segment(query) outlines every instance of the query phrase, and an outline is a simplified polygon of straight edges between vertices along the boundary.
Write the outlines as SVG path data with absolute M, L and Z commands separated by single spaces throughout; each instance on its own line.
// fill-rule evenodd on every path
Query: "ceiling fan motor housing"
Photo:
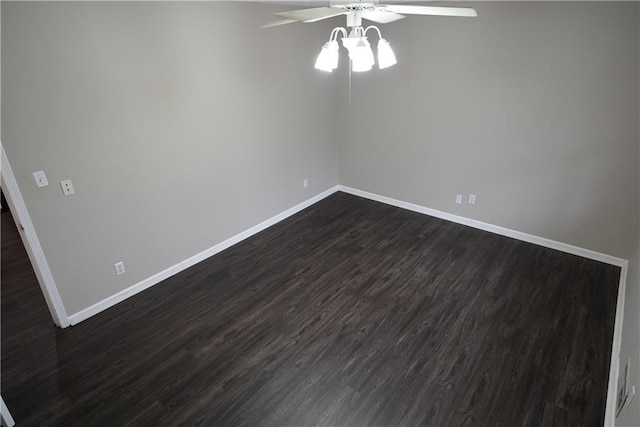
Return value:
M 362 26 L 362 11 L 360 10 L 350 10 L 347 14 L 346 16 L 347 26 L 352 28 L 354 27 L 358 27 Z

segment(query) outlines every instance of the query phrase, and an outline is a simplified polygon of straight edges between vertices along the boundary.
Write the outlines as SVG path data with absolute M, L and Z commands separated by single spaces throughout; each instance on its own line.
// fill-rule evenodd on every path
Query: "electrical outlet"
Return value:
M 45 187 L 49 185 L 48 181 L 44 172 L 45 171 L 36 171 L 38 172 L 33 172 L 33 176 L 37 186 L 39 188 Z
M 73 187 L 72 183 L 70 179 L 66 179 L 68 180 L 60 181 L 60 183 L 64 196 L 75 194 L 75 191 Z
M 462 204 L 462 200 L 463 198 L 461 194 L 457 194 L 456 197 L 456 204 Z
M 475 204 L 476 200 L 476 195 L 472 194 L 469 194 L 468 201 L 469 204 Z
M 125 273 L 125 268 L 123 263 L 122 261 L 114 264 L 116 275 L 121 275 Z
M 307 188 L 308 186 L 308 179 L 304 179 L 303 182 L 303 188 Z

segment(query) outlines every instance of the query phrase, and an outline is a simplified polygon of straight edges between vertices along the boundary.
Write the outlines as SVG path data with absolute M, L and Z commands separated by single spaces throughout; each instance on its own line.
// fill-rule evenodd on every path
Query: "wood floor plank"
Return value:
M 337 193 L 286 220 L 73 327 L 60 331 L 54 327 L 9 214 L 2 213 L 2 395 L 20 425 L 107 425 L 111 426 L 204 425 L 341 426 L 386 425 L 475 426 L 603 425 L 619 268 L 341 193 Z

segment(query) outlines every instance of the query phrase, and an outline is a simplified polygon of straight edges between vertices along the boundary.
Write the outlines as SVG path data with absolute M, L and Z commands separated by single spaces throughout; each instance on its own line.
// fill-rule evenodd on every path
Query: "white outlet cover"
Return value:
M 64 195 L 66 196 L 70 195 L 75 194 L 75 191 L 73 187 L 72 183 L 70 179 L 66 179 L 68 180 L 60 181 L 60 184 Z
M 304 179 L 303 182 L 303 187 L 306 188 L 308 187 L 308 179 Z
M 456 196 L 456 204 L 462 204 L 462 195 L 458 194 Z
M 476 195 L 474 194 L 469 194 L 468 201 L 469 204 L 475 204 L 476 200 Z
M 125 268 L 123 262 L 119 262 L 114 264 L 115 272 L 116 270 L 116 275 L 121 275 L 125 273 Z

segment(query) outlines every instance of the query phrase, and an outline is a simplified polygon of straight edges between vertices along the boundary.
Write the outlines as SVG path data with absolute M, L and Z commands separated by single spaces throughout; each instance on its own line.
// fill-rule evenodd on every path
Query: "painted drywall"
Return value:
M 635 2 L 540 2 L 496 3 L 474 2 L 479 17 L 472 19 L 410 17 L 384 26 L 383 35 L 395 48 L 399 62 L 394 68 L 353 76 L 351 105 L 345 96 L 342 103 L 343 133 L 340 148 L 340 184 L 627 259 L 629 264 L 621 358 L 622 364 L 632 355 L 636 382 L 640 368 L 638 357 L 640 264 L 638 253 L 640 191 L 639 182 L 639 4 Z M 626 425 L 640 425 L 637 405 L 623 414 Z M 463 205 L 454 204 L 456 193 L 465 195 Z M 477 196 L 476 205 L 466 203 L 469 193 Z
M 161 2 L 2 2 L 2 141 L 68 313 L 73 314 L 198 253 L 337 184 L 337 130 L 329 125 L 338 117 L 333 105 L 337 88 L 332 78 L 313 73 L 314 49 L 308 49 L 327 36 L 323 28 L 310 26 L 300 33 L 278 28 L 259 30 L 281 7 L 240 3 L 200 2 L 169 3 Z M 51 186 L 36 189 L 31 172 L 44 169 Z M 63 198 L 59 183 L 62 179 L 71 179 L 77 194 Z M 127 273 L 116 277 L 114 267 L 115 262 L 124 261 Z M 306 177 L 310 181 L 307 189 L 301 184 Z
M 617 421 L 617 426 L 640 427 L 640 270 L 640 230 L 639 228 L 635 248 L 630 259 L 630 266 L 627 289 L 623 337 L 620 360 L 621 364 L 621 372 L 619 378 L 623 377 L 625 364 L 630 360 L 632 385 L 636 385 L 636 394 L 628 408 L 624 409 Z M 640 59 L 640 27 L 637 34 L 639 55 Z M 640 82 L 640 66 L 636 75 Z M 639 148 L 638 168 L 640 171 L 640 150 Z M 638 125 L 640 128 L 640 111 L 638 112 Z M 640 6 L 638 12 L 638 20 L 640 23 Z M 637 95 L 640 101 L 640 90 Z M 637 187 L 640 189 L 640 179 Z M 638 142 L 640 148 L 640 136 Z

